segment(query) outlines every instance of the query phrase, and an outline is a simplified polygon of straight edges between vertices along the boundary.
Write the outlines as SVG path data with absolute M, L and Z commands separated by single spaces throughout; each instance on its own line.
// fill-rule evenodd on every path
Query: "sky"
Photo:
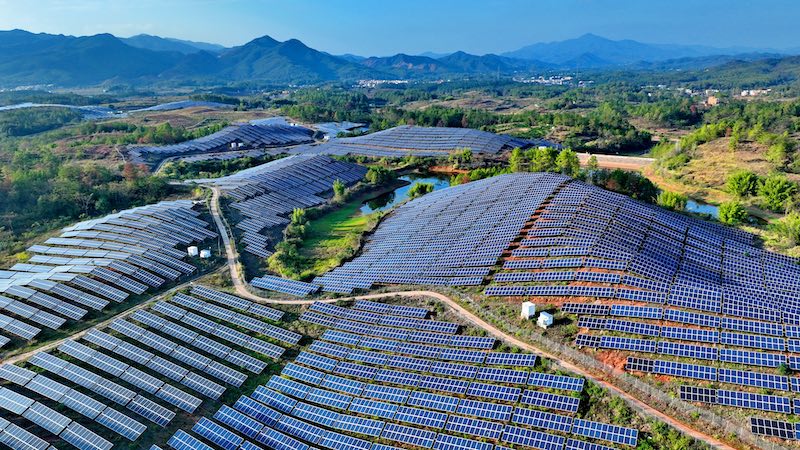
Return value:
M 141 33 L 235 46 L 264 35 L 280 40 L 297 38 L 313 48 L 335 54 L 351 53 L 366 56 L 383 56 L 398 53 L 418 54 L 424 52 L 447 53 L 458 50 L 476 54 L 501 53 L 539 42 L 557 41 L 592 33 L 612 39 L 632 39 L 648 43 L 693 44 L 721 47 L 743 47 L 763 49 L 782 49 L 800 46 L 800 28 L 796 23 L 800 13 L 800 2 L 793 0 L 671 0 L 392 0 L 347 1 L 343 0 L 0 0 L 0 30 L 21 29 L 36 32 L 75 35 L 107 33 L 125 37 Z

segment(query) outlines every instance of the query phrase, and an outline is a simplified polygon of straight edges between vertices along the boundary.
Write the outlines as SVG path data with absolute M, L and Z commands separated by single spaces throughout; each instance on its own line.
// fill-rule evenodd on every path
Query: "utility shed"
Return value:
M 534 318 L 536 313 L 536 305 L 530 302 L 525 302 L 522 304 L 521 317 L 527 320 Z

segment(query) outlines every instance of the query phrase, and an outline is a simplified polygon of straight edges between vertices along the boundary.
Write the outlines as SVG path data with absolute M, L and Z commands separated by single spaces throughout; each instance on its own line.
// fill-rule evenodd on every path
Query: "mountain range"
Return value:
M 628 40 L 615 41 L 590 34 L 564 41 L 535 44 L 502 54 L 473 55 L 460 51 L 449 54 L 397 55 L 365 57 L 351 54 L 335 55 L 313 49 L 295 39 L 280 42 L 266 35 L 236 47 L 228 48 L 218 45 L 142 34 L 126 38 L 119 38 L 109 34 L 79 37 L 13 30 L 0 32 L 0 88 L 28 85 L 53 85 L 65 87 L 118 84 L 202 85 L 243 82 L 255 82 L 271 84 L 301 84 L 362 79 L 413 78 L 440 78 L 457 76 L 531 74 L 551 70 L 630 68 L 634 69 L 673 68 L 687 69 L 707 67 L 739 60 L 747 61 L 780 56 L 751 49 L 651 44 Z

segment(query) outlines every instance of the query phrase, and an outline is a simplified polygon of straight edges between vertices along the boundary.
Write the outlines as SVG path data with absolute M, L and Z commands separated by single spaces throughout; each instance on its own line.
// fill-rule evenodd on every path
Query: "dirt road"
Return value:
M 609 169 L 640 170 L 651 165 L 655 160 L 651 158 L 631 156 L 613 155 L 593 154 L 597 159 L 599 167 Z M 578 157 L 582 165 L 586 165 L 592 154 L 586 153 L 577 153 Z

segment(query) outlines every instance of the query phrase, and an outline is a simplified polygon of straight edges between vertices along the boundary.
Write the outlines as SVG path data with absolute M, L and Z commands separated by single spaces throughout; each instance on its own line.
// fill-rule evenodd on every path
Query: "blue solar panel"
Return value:
M 202 437 L 226 450 L 237 450 L 244 440 L 244 439 L 240 437 L 216 423 L 204 417 L 203 417 L 193 426 L 192 431 L 193 431 Z
M 526 425 L 546 429 L 569 433 L 573 424 L 573 417 L 536 410 L 518 407 L 515 410 L 512 422 L 518 424 Z
M 562 450 L 564 446 L 564 438 L 562 437 L 520 427 L 508 425 L 505 429 L 501 441 L 526 446 L 544 450 Z
M 615 443 L 628 445 L 635 447 L 638 441 L 638 430 L 614 425 L 590 421 L 582 419 L 575 419 L 574 426 L 572 430 L 573 434 L 599 439 Z
M 504 426 L 502 423 L 495 422 L 454 415 L 450 415 L 445 426 L 445 430 L 471 436 L 488 438 L 489 439 L 497 439 L 501 436 Z
M 519 401 L 524 404 L 541 407 L 545 408 L 570 412 L 577 412 L 580 400 L 579 398 L 553 394 L 549 393 L 529 390 L 526 390 Z

